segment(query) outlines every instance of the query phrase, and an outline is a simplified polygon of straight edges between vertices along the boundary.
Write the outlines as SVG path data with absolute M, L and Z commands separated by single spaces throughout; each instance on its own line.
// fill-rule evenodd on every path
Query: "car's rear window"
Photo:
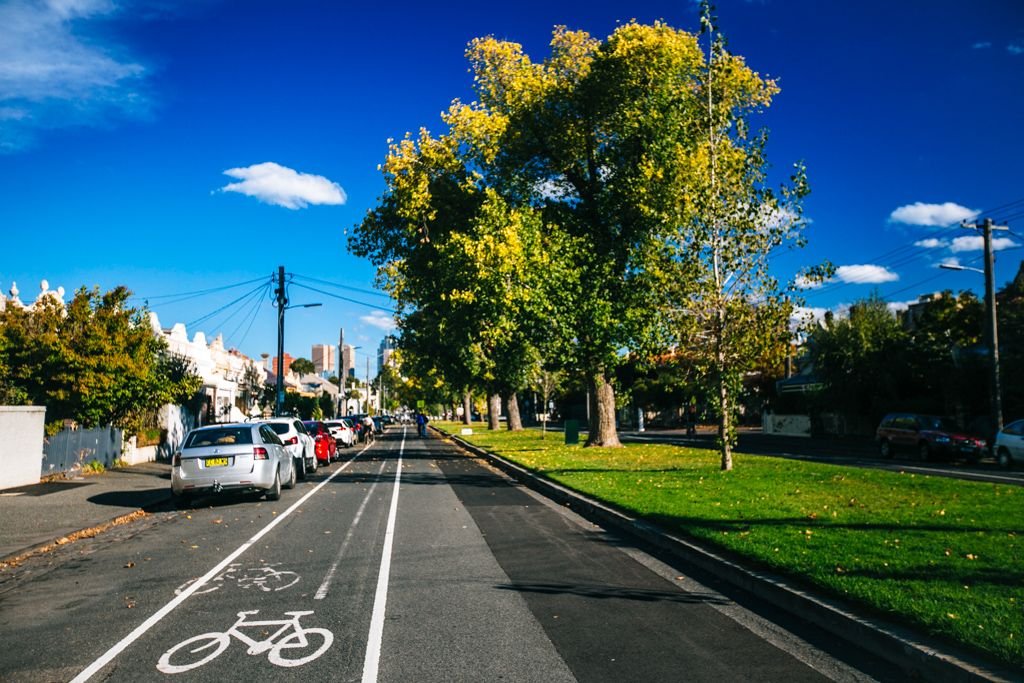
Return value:
M 182 448 L 194 448 L 221 445 L 252 444 L 252 438 L 251 427 L 227 427 L 191 432 Z
M 289 430 L 289 425 L 286 423 L 269 423 L 269 425 L 273 430 L 276 434 L 281 435 L 286 434 Z

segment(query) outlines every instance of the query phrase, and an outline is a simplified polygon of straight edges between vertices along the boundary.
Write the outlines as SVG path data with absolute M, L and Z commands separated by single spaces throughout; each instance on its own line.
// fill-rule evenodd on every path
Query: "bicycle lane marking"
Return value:
M 378 676 L 391 563 L 391 559 L 394 537 L 406 432 L 404 427 L 395 478 L 378 579 L 365 659 L 362 679 L 362 683 L 376 683 Z
M 378 480 L 373 483 L 363 500 L 337 553 L 323 581 L 314 596 L 314 600 L 322 600 L 327 596 L 329 588 L 338 567 L 359 523 L 368 503 L 380 482 L 379 479 L 387 463 L 386 459 L 382 461 L 380 468 L 378 472 Z
M 154 626 L 223 570 L 310 498 L 318 492 L 335 477 L 346 469 L 371 446 L 367 445 L 342 466 L 274 519 L 190 586 L 128 634 L 71 680 L 71 683 L 83 683 L 87 681 Z

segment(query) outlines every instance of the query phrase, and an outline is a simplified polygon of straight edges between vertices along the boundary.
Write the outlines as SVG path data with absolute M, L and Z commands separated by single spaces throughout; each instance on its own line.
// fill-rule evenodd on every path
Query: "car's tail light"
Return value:
M 297 436 L 293 436 L 284 442 L 286 446 L 287 445 L 294 445 L 298 443 L 298 438 Z
M 266 460 L 270 457 L 266 448 L 260 447 L 254 447 L 253 453 L 255 460 Z
M 172 457 L 172 466 L 176 467 L 181 465 L 181 452 L 179 451 L 174 453 Z

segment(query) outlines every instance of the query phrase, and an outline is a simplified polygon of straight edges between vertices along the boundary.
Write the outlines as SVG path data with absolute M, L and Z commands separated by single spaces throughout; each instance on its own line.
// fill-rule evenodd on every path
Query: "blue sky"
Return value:
M 603 38 L 630 18 L 697 30 L 695 2 L 528 1 L 515 3 L 388 3 L 231 1 L 178 3 L 168 0 L 0 0 L 0 288 L 5 293 L 16 280 L 23 300 L 34 298 L 44 278 L 52 289 L 126 285 L 159 314 L 164 327 L 180 321 L 254 357 L 276 350 L 276 317 L 266 285 L 279 264 L 295 275 L 289 291 L 291 302 L 324 304 L 287 313 L 286 351 L 307 358 L 313 343 L 336 343 L 342 326 L 348 342 L 374 350 L 389 326 L 388 300 L 372 290 L 373 268 L 345 250 L 345 237 L 384 188 L 377 167 L 386 153 L 386 141 L 423 126 L 439 131 L 439 114 L 455 98 L 472 99 L 464 49 L 470 39 L 489 34 L 521 43 L 534 60 L 544 59 L 553 26 L 563 24 Z M 806 293 L 808 308 L 840 308 L 877 290 L 896 307 L 934 290 L 982 289 L 980 274 L 937 269 L 943 260 L 981 268 L 977 235 L 954 225 L 960 220 L 993 217 L 1014 231 L 1000 234 L 995 278 L 999 287 L 1014 276 L 1024 255 L 1024 1 L 925 1 L 723 0 L 717 10 L 730 48 L 762 74 L 778 79 L 782 91 L 758 124 L 770 128 L 769 159 L 781 177 L 796 160 L 806 162 L 812 191 L 806 202 L 808 248 L 776 259 L 774 267 L 783 279 L 826 258 L 840 268 L 835 282 Z

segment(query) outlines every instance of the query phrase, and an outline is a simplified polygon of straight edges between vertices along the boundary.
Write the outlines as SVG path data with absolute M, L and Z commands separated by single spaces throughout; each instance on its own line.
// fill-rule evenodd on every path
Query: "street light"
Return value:
M 994 276 L 991 261 L 991 251 L 988 247 L 986 257 L 986 269 L 981 269 L 951 264 L 940 264 L 940 268 L 950 270 L 967 271 L 979 273 L 985 276 L 986 294 L 985 298 L 987 318 L 986 340 L 988 344 L 991 361 L 990 390 L 990 400 L 995 433 L 1003 429 L 1003 421 L 1001 399 L 1001 385 L 998 348 L 998 329 L 996 303 L 994 292 Z M 986 247 L 990 242 L 986 240 Z
M 309 308 L 322 306 L 322 303 L 299 304 L 289 306 L 285 288 L 285 277 L 284 266 L 279 266 L 277 282 L 278 286 L 276 293 L 276 304 L 278 308 L 278 349 L 276 373 L 276 385 L 275 416 L 280 416 L 283 408 L 284 390 L 283 378 L 284 370 L 284 311 L 293 308 Z
M 322 306 L 322 303 L 312 303 L 308 304 L 286 305 L 279 305 L 278 322 L 278 359 L 276 371 L 276 389 L 275 416 L 280 416 L 283 408 L 284 396 L 284 311 L 296 308 L 309 308 Z

